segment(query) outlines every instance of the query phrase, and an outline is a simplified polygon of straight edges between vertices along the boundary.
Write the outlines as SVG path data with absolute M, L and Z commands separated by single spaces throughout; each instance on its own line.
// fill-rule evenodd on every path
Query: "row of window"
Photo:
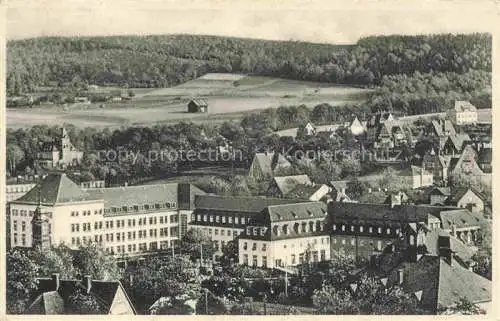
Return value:
M 106 252 L 111 254 L 122 253 L 122 254 L 127 253 L 141 252 L 159 250 L 157 249 L 165 250 L 174 246 L 177 244 L 178 240 L 173 240 L 169 241 L 160 241 L 158 249 L 158 242 L 142 243 L 124 245 L 120 245 L 115 247 L 106 247 L 105 250 Z
M 11 215 L 14 216 L 28 217 L 28 213 L 30 217 L 32 217 L 34 213 L 34 211 L 21 210 L 13 209 L 11 211 Z
M 105 229 L 113 229 L 116 222 L 116 228 L 124 228 L 126 227 L 124 218 L 123 220 L 109 221 L 105 221 Z M 71 232 L 80 232 L 80 224 L 76 223 L 71 225 Z M 91 223 L 82 223 L 82 231 L 86 232 L 91 230 Z M 103 221 L 94 222 L 94 230 L 98 230 L 103 228 Z M 138 218 L 138 226 L 147 225 L 147 218 Z M 157 225 L 157 217 L 149 217 L 149 225 Z M 136 219 L 128 219 L 128 227 L 136 227 Z M 171 223 L 177 223 L 179 220 L 177 215 L 173 215 L 169 217 Z M 159 218 L 160 224 L 168 223 L 168 216 L 162 217 Z
M 323 237 L 325 238 L 321 238 L 321 244 L 329 244 L 329 237 Z M 318 239 L 316 238 L 310 243 L 311 242 L 307 242 L 307 245 L 312 244 L 316 245 L 317 243 L 318 245 Z M 267 246 L 266 243 L 263 243 L 261 249 L 261 251 L 265 251 L 267 250 Z M 257 243 L 252 243 L 252 251 L 256 251 L 257 249 Z M 243 244 L 243 250 L 248 250 L 248 244 L 249 243 L 245 242 Z M 296 244 L 292 243 L 289 247 L 294 248 Z M 284 243 L 283 248 L 287 248 L 287 244 L 285 244 Z M 300 247 L 303 247 L 304 243 L 300 243 Z
M 360 239 L 362 240 L 358 240 L 358 246 L 362 247 L 365 246 L 372 246 L 376 245 L 376 249 L 380 251 L 381 249 L 382 251 L 384 243 L 380 240 L 377 241 L 375 245 L 372 240 L 364 240 Z M 333 238 L 333 244 L 338 244 L 347 245 L 349 240 L 349 245 L 354 246 L 356 246 L 356 238 L 353 237 L 353 238 L 348 239 L 350 240 L 344 238 L 344 239 L 339 240 L 335 238 Z M 386 241 L 385 244 L 389 244 L 391 243 Z
M 291 228 L 293 228 L 293 232 L 295 232 L 295 234 L 306 233 L 316 232 L 323 231 L 324 227 L 324 223 L 321 219 L 316 221 L 312 221 L 299 223 L 298 222 L 293 224 L 293 227 L 288 224 L 278 225 L 274 225 L 272 229 L 274 234 L 278 236 L 282 233 L 285 235 L 289 235 L 291 232 Z M 254 228 L 254 236 L 256 232 Z
M 143 210 L 150 211 L 148 210 L 161 209 L 173 209 L 177 208 L 177 203 L 175 202 L 167 202 L 165 203 L 148 204 L 142 205 L 125 206 L 119 207 L 113 207 L 105 209 L 106 214 L 107 213 L 112 212 L 110 213 L 125 212 L 138 212 Z
M 356 232 L 356 227 L 357 226 L 353 225 L 348 226 L 344 224 L 340 225 L 340 230 L 344 232 L 344 231 L 348 230 L 351 232 Z M 379 234 L 383 234 L 384 232 L 383 228 L 381 227 L 377 227 L 376 229 L 376 233 Z M 385 228 L 385 235 L 389 235 L 393 232 L 391 228 Z M 374 227 L 370 226 L 369 226 L 367 230 L 368 233 L 374 233 Z M 363 226 L 359 226 L 357 230 L 362 233 L 363 232 L 365 232 L 365 227 Z M 336 231 L 338 227 L 336 223 L 332 225 L 332 231 Z M 398 227 L 393 231 L 397 234 L 401 231 Z
M 313 262 L 324 261 L 326 260 L 326 250 L 321 250 L 320 252 L 316 251 L 312 251 L 310 255 L 306 255 L 306 253 L 300 253 L 298 256 L 298 262 L 297 257 L 294 253 L 290 257 L 290 265 L 303 264 L 308 260 Z M 261 256 L 261 267 L 268 268 L 268 263 L 267 256 Z M 252 259 L 252 266 L 255 267 L 259 266 L 258 261 L 258 256 L 253 254 Z M 242 265 L 249 265 L 249 258 L 248 254 L 243 254 L 243 260 Z M 280 259 L 276 259 L 274 264 L 277 266 L 285 266 L 284 262 Z
M 93 213 L 92 212 L 91 210 L 85 210 L 83 211 L 82 212 L 82 216 L 89 216 Z M 70 216 L 74 217 L 78 217 L 80 213 L 78 212 L 80 211 L 71 211 Z M 98 210 L 94 210 L 94 215 L 98 215 L 98 214 L 102 215 L 103 211 L 104 210 L 100 209 Z
M 243 225 L 247 223 L 250 219 L 249 217 L 230 216 L 218 215 L 197 214 L 196 219 L 199 222 L 212 222 L 210 223 L 216 222 L 214 223 L 231 224 L 241 224 Z

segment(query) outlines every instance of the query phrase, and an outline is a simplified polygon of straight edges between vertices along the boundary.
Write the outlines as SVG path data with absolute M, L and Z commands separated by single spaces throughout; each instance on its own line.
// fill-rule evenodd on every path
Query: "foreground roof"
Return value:
M 14 203 L 23 203 L 38 204 L 39 199 L 43 205 L 53 205 L 66 203 L 81 202 L 97 200 L 103 200 L 99 195 L 93 195 L 83 190 L 63 173 L 51 173 L 25 195 L 13 202 Z

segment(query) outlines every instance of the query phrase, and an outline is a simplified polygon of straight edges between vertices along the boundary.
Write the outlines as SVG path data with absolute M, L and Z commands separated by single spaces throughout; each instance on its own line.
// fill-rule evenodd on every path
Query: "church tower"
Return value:
M 40 248 L 41 250 L 50 249 L 51 245 L 51 221 L 50 214 L 42 212 L 40 195 L 39 198 L 39 203 L 34 213 L 33 218 L 31 222 L 32 226 L 32 248 Z M 40 185 L 38 188 L 40 189 Z

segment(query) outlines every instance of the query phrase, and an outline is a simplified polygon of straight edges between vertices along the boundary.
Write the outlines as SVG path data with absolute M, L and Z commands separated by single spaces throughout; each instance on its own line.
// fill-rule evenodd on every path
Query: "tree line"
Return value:
M 448 34 L 420 36 L 378 36 L 362 38 L 354 45 L 313 44 L 295 41 L 275 41 L 196 35 L 88 37 L 75 38 L 53 37 L 9 41 L 7 45 L 7 95 L 19 95 L 32 92 L 41 86 L 63 86 L 74 83 L 136 87 L 165 87 L 179 84 L 209 72 L 232 72 L 322 82 L 368 86 L 380 85 L 386 76 L 420 73 L 451 73 L 462 74 L 473 70 L 491 73 L 491 35 L 478 33 L 463 35 Z

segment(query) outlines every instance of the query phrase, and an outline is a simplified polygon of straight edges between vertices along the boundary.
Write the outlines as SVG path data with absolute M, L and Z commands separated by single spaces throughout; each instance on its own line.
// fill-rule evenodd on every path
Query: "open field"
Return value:
M 310 82 L 287 80 L 269 77 L 261 77 L 230 74 L 206 74 L 206 75 L 171 88 L 155 89 L 132 89 L 136 94 L 133 100 L 120 102 L 106 103 L 103 108 L 99 108 L 101 104 L 75 104 L 64 107 L 55 105 L 45 105 L 31 109 L 23 108 L 7 108 L 7 121 L 8 127 L 16 128 L 44 124 L 51 125 L 67 123 L 80 127 L 117 127 L 135 125 L 149 125 L 171 123 L 183 121 L 192 122 L 220 122 L 233 119 L 238 119 L 248 112 L 261 109 L 303 104 L 311 108 L 318 104 L 325 103 L 337 105 L 364 100 L 371 90 Z M 194 97 L 201 97 L 207 99 L 209 106 L 209 113 L 187 113 L 187 103 Z

